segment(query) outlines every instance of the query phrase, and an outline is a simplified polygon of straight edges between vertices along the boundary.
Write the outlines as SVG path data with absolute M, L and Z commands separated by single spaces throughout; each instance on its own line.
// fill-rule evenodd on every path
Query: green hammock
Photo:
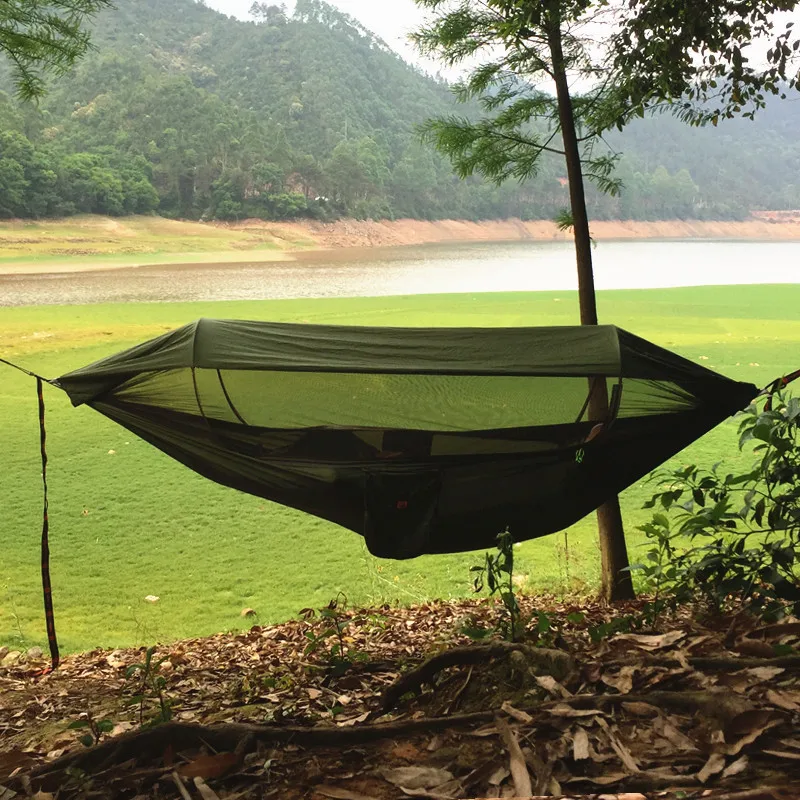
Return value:
M 510 529 L 518 542 L 568 527 L 751 401 L 758 393 L 757 387 L 728 379 L 613 326 L 529 328 L 387 328 L 302 325 L 204 319 L 61 377 L 53 383 L 66 391 L 75 405 L 89 405 L 195 471 L 219 483 L 317 515 L 363 535 L 372 554 L 398 559 L 491 547 L 500 531 Z

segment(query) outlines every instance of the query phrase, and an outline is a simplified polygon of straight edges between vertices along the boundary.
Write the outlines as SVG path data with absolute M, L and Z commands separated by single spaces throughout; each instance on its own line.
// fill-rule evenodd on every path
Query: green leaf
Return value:
M 89 722 L 86 720 L 77 720 L 72 722 L 68 725 L 68 729 L 81 729 L 89 727 Z
M 95 743 L 95 740 L 92 734 L 87 733 L 79 738 L 79 742 L 83 745 L 88 748 L 92 747 Z
M 114 728 L 114 723 L 110 720 L 101 720 L 97 725 L 97 730 L 103 733 L 107 733 L 111 732 Z

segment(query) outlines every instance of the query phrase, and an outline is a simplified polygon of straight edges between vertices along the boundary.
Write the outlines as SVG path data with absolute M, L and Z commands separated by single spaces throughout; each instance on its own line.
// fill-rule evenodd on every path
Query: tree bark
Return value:
M 582 325 L 597 325 L 598 321 L 589 225 L 580 152 L 563 49 L 561 25 L 556 3 L 552 3 L 548 30 L 548 41 L 553 69 L 553 77 L 556 87 L 559 118 L 563 141 L 568 178 L 578 277 L 580 320 Z M 630 572 L 626 570 L 629 563 L 618 496 L 598 507 L 597 516 L 601 555 L 602 595 L 608 602 L 635 598 Z M 608 407 L 607 391 L 603 380 L 603 390 L 592 392 L 589 410 L 590 418 L 604 420 Z

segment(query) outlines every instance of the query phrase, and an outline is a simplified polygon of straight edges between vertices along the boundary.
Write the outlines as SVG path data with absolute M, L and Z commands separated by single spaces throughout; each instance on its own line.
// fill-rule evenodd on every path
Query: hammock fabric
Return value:
M 54 383 L 68 393 L 74 405 L 87 404 L 198 473 L 221 484 L 317 515 L 363 535 L 372 554 L 405 559 L 423 554 L 465 551 L 493 546 L 498 533 L 508 528 L 518 542 L 567 528 L 748 403 L 759 393 L 755 385 L 735 382 L 613 326 L 530 328 L 385 328 L 305 325 L 203 319 L 57 379 Z

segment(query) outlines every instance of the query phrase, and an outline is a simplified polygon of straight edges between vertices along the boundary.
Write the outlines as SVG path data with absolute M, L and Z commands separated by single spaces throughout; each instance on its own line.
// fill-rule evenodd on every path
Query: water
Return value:
M 87 272 L 32 275 L 0 275 L 0 306 L 148 301 L 185 301 L 399 295 L 460 292 L 562 290 L 577 289 L 573 248 L 570 242 L 515 242 L 450 244 L 370 249 L 356 249 L 298 254 L 296 260 L 258 264 L 171 265 Z M 709 285 L 800 282 L 800 242 L 724 241 L 649 241 L 600 242 L 594 252 L 597 289 L 622 289 Z

